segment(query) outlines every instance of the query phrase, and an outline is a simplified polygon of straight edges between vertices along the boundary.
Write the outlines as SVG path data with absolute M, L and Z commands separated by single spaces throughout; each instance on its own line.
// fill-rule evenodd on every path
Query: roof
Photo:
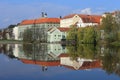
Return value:
M 52 33 L 53 32 L 57 29 L 56 27 L 52 27 L 48 29 L 48 32 Z
M 38 18 L 40 19 L 27 20 L 23 20 L 20 24 L 20 25 L 24 25 L 35 24 L 48 23 L 60 23 L 60 19 L 58 18 Z
M 62 27 L 57 28 L 55 27 L 51 27 L 53 28 L 49 28 L 48 31 L 49 32 L 51 33 L 55 31 L 55 30 L 59 30 L 61 32 L 65 32 L 69 30 L 70 30 L 70 28 Z
M 47 30 L 49 31 L 53 29 L 54 28 L 52 27 Z
M 59 60 L 55 61 L 41 61 L 37 60 L 39 61 L 35 60 L 24 59 L 20 59 L 23 63 L 28 64 L 34 64 L 44 66 L 56 66 L 60 65 L 60 61 Z
M 58 57 L 60 58 L 61 57 L 69 57 L 69 54 L 65 53 L 61 53 Z
M 34 24 L 35 20 L 24 20 L 19 24 L 22 25 Z
M 76 15 L 77 15 L 81 18 L 84 23 L 92 23 L 90 22 L 95 23 L 100 23 L 100 19 L 103 17 L 100 15 L 92 15 L 80 14 L 71 14 L 69 15 L 68 15 L 62 18 L 63 19 L 71 18 L 75 16 Z
M 73 17 L 78 14 L 69 14 L 71 15 L 64 16 L 62 19 L 72 18 Z
M 79 14 L 79 17 L 81 17 L 84 23 L 100 23 L 100 19 L 103 17 L 99 15 L 85 15 Z
M 81 65 L 83 66 L 79 67 L 78 71 L 79 70 L 92 69 L 95 68 L 101 68 L 102 67 L 101 62 L 102 61 L 96 60 L 98 61 L 88 62 L 90 61 L 86 61 Z M 64 67 L 74 70 L 76 70 L 73 66 L 63 65 Z
M 69 28 L 61 27 L 57 28 L 62 32 L 66 32 L 67 31 L 71 29 Z

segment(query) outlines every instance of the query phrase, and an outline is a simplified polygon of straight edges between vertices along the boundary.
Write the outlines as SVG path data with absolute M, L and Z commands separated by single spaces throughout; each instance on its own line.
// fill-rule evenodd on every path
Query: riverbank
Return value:
M 20 44 L 24 42 L 17 40 L 0 40 L 0 44 Z
M 0 40 L 0 44 L 23 44 L 24 42 L 23 41 L 15 40 Z M 118 41 L 110 43 L 110 44 L 114 46 L 119 46 L 120 48 L 120 42 Z M 104 41 L 101 41 L 97 44 L 99 45 L 100 44 L 105 44 L 103 45 L 108 44 Z M 31 43 L 25 43 L 28 44 L 33 44 Z M 40 42 L 36 42 L 34 43 L 38 43 Z M 43 42 L 43 44 L 44 44 L 44 43 Z
M 37 42 L 30 42 L 32 43 L 28 42 L 24 42 L 19 40 L 0 40 L 0 44 L 46 44 L 46 42 L 41 42 L 35 41 Z M 53 42 L 53 44 L 54 44 L 54 43 Z M 56 42 L 56 44 L 57 44 L 57 43 Z
M 120 48 L 120 42 L 118 41 L 114 42 L 112 42 L 111 45 L 115 46 L 119 46 Z

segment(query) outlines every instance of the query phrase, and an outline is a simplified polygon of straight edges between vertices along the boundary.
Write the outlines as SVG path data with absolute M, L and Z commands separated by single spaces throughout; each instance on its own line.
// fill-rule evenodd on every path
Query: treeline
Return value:
M 76 40 L 78 44 L 79 43 L 96 43 L 97 40 L 98 42 L 98 38 L 100 34 L 99 33 L 97 28 L 95 27 L 90 26 L 83 28 L 77 28 L 77 26 L 71 26 L 71 28 L 68 32 L 67 36 L 67 40 Z
M 104 34 L 105 38 L 104 37 L 105 41 L 108 41 L 106 42 L 110 43 L 117 41 L 120 41 L 120 12 L 118 12 L 118 14 L 117 12 L 115 16 L 113 16 L 110 14 L 109 14 L 105 17 L 103 17 L 101 27 L 100 25 L 102 31 L 103 30 L 104 30 Z

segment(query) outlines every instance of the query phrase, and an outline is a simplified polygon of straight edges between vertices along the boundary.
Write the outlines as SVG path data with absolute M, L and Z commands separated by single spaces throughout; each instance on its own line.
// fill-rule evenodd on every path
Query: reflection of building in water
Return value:
M 101 51 L 100 49 L 101 53 L 101 56 L 104 56 L 105 47 L 103 46 L 101 46 Z
M 19 58 L 33 60 L 42 60 L 46 61 L 50 60 L 48 61 L 55 60 L 60 60 L 58 58 L 53 56 L 50 54 L 48 54 L 48 47 L 47 46 L 49 45 L 45 44 L 39 44 L 29 45 L 25 45 L 15 44 L 14 53 L 15 56 Z
M 22 45 L 20 44 L 15 44 L 15 48 L 14 46 L 13 51 L 14 56 L 15 56 L 17 57 L 22 56 L 23 53 L 23 57 L 24 56 L 23 52 L 24 53 L 22 49 Z
M 4 53 L 6 55 L 10 58 L 15 58 L 13 54 L 13 49 L 14 45 L 12 44 L 1 44 L 0 47 L 0 53 Z
M 68 53 L 65 51 L 67 51 L 65 47 L 63 47 L 59 44 L 39 44 L 27 45 L 15 44 L 14 49 L 13 47 L 13 52 L 15 56 L 19 58 L 19 61 L 20 59 L 23 63 L 28 64 L 34 64 L 42 66 L 42 70 L 44 71 L 47 70 L 48 66 L 60 66 L 58 65 L 62 66 L 76 70 L 83 69 L 99 68 L 101 67 L 101 62 L 98 60 L 87 59 L 81 58 L 77 58 L 77 60 L 71 60 L 71 59 L 68 54 L 62 54 L 64 53 Z
M 13 50 L 15 56 L 19 58 L 28 59 L 32 60 L 30 59 L 42 60 L 47 60 L 45 61 L 50 60 L 59 60 L 58 56 L 62 53 L 66 53 L 66 48 L 61 46 L 61 44 L 42 44 L 28 45 L 15 44 L 15 48 Z
M 48 45 L 46 44 L 40 44 L 26 45 L 15 44 L 14 53 L 15 56 L 19 58 L 19 61 L 20 59 L 23 63 L 28 64 L 32 64 L 41 65 L 42 66 L 42 70 L 44 71 L 48 69 L 46 68 L 49 66 L 59 66 L 60 64 L 59 58 L 57 57 L 55 57 L 50 54 L 48 54 Z
M 30 45 L 26 46 L 28 45 L 15 44 L 15 49 L 14 47 L 13 52 L 16 57 L 28 59 L 34 59 L 34 58 L 38 60 L 54 60 L 59 59 L 57 57 L 62 53 L 66 53 L 66 48 L 61 46 L 60 44 L 40 44 Z
M 42 71 L 46 71 L 49 66 L 59 66 L 60 65 L 60 61 L 59 60 L 47 61 L 34 60 L 22 59 L 20 59 L 23 63 L 28 64 L 33 64 L 42 66 Z
M 63 46 L 60 45 L 62 44 L 48 44 L 48 54 L 49 54 L 55 58 L 57 57 L 62 53 L 66 53 L 67 51 L 65 47 Z
M 77 58 L 77 60 L 71 60 L 71 58 L 66 54 L 62 54 L 58 57 L 60 57 L 60 64 L 68 68 L 75 69 L 75 70 L 84 69 L 98 68 L 100 68 L 102 66 L 100 61 L 98 60 L 87 59 L 81 58 Z

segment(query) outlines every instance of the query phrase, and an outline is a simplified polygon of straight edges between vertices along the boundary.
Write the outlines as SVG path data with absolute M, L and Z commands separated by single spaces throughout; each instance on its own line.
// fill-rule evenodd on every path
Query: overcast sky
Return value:
M 4 28 L 11 24 L 16 24 L 22 21 L 22 20 L 29 19 L 33 19 L 41 17 L 41 12 L 46 12 L 48 15 L 48 17 L 56 17 L 63 16 L 74 13 L 85 14 L 101 14 L 105 12 L 111 12 L 116 10 L 120 10 L 120 0 L 0 0 L 0 28 Z

